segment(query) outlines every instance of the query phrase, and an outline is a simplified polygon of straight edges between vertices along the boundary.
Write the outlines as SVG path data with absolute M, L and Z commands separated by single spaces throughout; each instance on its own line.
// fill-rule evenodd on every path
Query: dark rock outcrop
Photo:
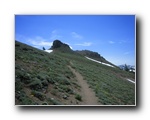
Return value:
M 52 49 L 56 49 L 61 47 L 65 48 L 70 49 L 69 45 L 66 44 L 61 42 L 60 40 L 55 40 L 53 43 L 52 47 L 50 48 Z
M 67 53 L 74 52 L 70 49 L 69 45 L 66 44 L 61 42 L 60 40 L 54 40 L 53 43 L 52 48 L 51 46 L 50 50 L 62 52 L 69 52 Z

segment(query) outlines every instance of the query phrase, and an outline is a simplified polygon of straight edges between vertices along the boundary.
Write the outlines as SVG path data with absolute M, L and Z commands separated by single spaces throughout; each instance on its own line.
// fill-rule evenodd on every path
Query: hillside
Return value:
M 53 52 L 49 53 L 32 47 L 22 43 L 15 41 L 15 104 L 18 105 L 90 105 L 88 104 L 95 105 L 135 105 L 135 84 L 132 83 L 126 80 L 127 78 L 133 80 L 134 80 L 135 74 L 129 72 L 123 71 L 118 68 L 114 68 L 88 60 L 83 56 L 75 52 L 68 48 L 67 44 L 62 44 L 62 43 L 58 46 L 54 44 L 52 45 Z
M 88 50 L 80 50 L 82 51 L 77 50 L 76 52 L 84 56 L 86 56 L 99 61 L 105 63 L 115 66 L 115 65 L 108 61 L 103 57 L 99 54 L 99 53 Z

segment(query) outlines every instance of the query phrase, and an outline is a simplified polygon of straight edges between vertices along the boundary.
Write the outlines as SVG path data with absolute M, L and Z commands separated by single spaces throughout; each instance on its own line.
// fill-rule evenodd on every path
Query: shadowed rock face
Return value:
M 50 48 L 52 49 L 61 48 L 61 47 L 65 48 L 70 49 L 69 45 L 66 44 L 61 42 L 60 40 L 55 40 L 53 43 L 52 47 Z

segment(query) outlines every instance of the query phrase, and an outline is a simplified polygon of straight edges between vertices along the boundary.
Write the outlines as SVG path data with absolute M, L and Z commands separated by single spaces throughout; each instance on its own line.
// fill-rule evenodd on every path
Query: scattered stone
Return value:
M 63 98 L 66 99 L 67 99 L 67 95 L 63 95 Z
M 44 87 L 42 90 L 43 93 L 46 93 L 46 89 Z
M 33 97 L 35 96 L 31 94 L 31 97 Z
M 76 92 L 74 89 L 73 91 L 74 95 Z
M 30 75 L 31 74 L 27 73 L 27 76 L 30 77 Z
M 18 91 L 16 92 L 19 94 L 22 92 Z
M 23 67 L 22 69 L 21 67 L 21 71 L 24 71 Z
M 55 85 L 58 86 L 60 84 L 56 82 Z
M 51 100 L 54 100 L 54 98 L 51 98 Z

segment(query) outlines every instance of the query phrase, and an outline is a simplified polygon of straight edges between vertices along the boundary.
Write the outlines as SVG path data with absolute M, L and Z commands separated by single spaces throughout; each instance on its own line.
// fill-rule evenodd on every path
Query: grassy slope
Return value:
M 60 56 L 67 58 L 72 62 L 72 67 L 81 73 L 88 82 L 89 83 L 91 88 L 93 88 L 96 93 L 97 97 L 98 95 L 99 100 L 102 104 L 111 105 L 134 105 L 135 103 L 135 85 L 124 79 L 126 78 L 135 79 L 134 77 L 135 77 L 134 73 L 130 73 L 125 71 L 123 71 L 118 68 L 114 68 L 99 64 L 92 61 L 85 59 L 87 58 L 71 55 L 73 54 L 66 54 L 60 54 Z
M 74 104 L 71 102 L 75 101 L 75 97 L 78 92 L 80 87 L 79 87 L 74 78 L 75 77 L 68 67 L 67 66 L 69 62 L 68 60 L 62 59 L 59 55 L 52 53 L 50 54 L 45 52 L 41 50 L 39 50 L 18 42 L 16 42 L 15 45 L 15 96 L 16 104 L 21 104 L 23 105 L 34 104 Z M 69 100 L 65 100 L 67 96 L 69 98 L 71 98 Z
M 123 79 L 124 78 L 130 78 L 134 79 L 134 74 L 119 70 L 118 68 L 113 68 L 92 62 L 81 56 L 77 56 L 76 54 L 71 54 L 55 52 L 50 54 L 45 52 L 17 42 L 15 44 L 15 98 L 16 104 L 28 105 L 39 104 L 48 104 L 52 105 L 63 104 L 80 104 L 80 101 L 77 100 L 76 97 L 80 92 L 80 88 L 77 82 L 74 77 L 75 77 L 67 66 L 69 65 L 80 72 L 88 82 L 91 88 L 93 88 L 101 103 L 109 105 L 110 104 L 121 105 L 128 104 L 135 105 L 135 85 Z

